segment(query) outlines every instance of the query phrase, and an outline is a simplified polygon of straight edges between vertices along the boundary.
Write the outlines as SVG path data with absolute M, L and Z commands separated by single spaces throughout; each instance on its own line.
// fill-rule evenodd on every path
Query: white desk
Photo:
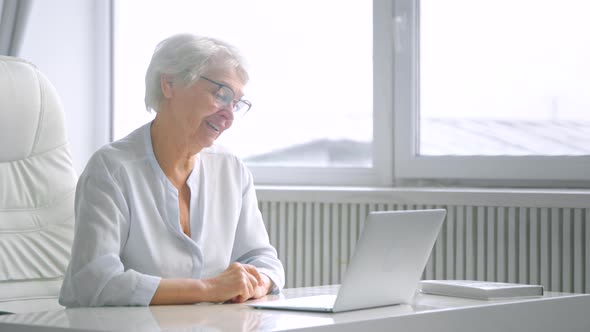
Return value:
M 590 294 L 571 294 L 547 292 L 545 296 L 539 298 L 484 301 L 418 294 L 414 305 L 400 305 L 332 314 L 296 312 L 254 309 L 240 304 L 208 304 L 173 306 L 81 308 L 34 313 L 0 316 L 0 331 L 219 331 L 282 331 L 300 329 L 304 331 L 473 331 L 481 332 L 490 331 L 590 331 Z M 283 297 L 290 298 L 312 295 L 336 293 L 338 286 L 324 286 L 284 290 Z M 269 296 L 269 298 L 278 298 L 281 296 Z

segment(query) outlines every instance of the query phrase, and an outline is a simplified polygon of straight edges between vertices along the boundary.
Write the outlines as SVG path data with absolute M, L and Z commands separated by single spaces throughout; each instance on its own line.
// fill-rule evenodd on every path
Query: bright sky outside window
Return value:
M 538 1 L 532 0 L 474 1 L 470 0 L 421 0 L 420 6 L 420 155 L 590 155 L 590 37 L 589 2 L 570 0 Z

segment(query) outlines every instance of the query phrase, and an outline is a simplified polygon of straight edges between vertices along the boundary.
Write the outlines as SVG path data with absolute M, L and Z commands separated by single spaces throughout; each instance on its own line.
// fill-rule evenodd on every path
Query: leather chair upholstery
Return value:
M 74 214 L 74 196 L 77 176 L 73 167 L 64 122 L 64 112 L 55 89 L 46 77 L 32 64 L 24 60 L 12 57 L 0 56 L 0 311 L 18 312 L 39 311 L 60 308 L 57 299 L 69 258 L 73 240 Z

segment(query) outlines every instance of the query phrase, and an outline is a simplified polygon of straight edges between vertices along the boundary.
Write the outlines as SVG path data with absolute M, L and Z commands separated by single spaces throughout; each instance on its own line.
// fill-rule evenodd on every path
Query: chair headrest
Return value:
M 5 162 L 25 159 L 30 156 L 42 153 L 67 143 L 64 125 L 64 113 L 55 89 L 46 77 L 32 64 L 22 59 L 4 56 L 0 56 L 0 162 Z

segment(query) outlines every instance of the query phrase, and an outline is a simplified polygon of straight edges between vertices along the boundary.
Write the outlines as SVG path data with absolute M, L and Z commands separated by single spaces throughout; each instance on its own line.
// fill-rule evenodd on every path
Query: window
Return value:
M 254 104 L 251 111 L 220 137 L 219 143 L 228 147 L 246 162 L 253 173 L 257 184 L 320 184 L 369 185 L 390 184 L 392 175 L 391 100 L 391 6 L 388 1 L 292 0 L 275 1 L 271 0 L 171 1 L 124 0 L 115 2 L 114 85 L 114 138 L 119 139 L 153 118 L 154 114 L 147 113 L 143 104 L 144 76 L 155 45 L 161 40 L 175 33 L 188 32 L 216 37 L 236 45 L 248 60 L 251 79 L 246 88 L 246 98 Z
M 115 2 L 115 92 L 114 133 L 117 140 L 154 116 L 143 111 L 144 73 L 156 43 L 171 34 L 187 31 L 222 38 L 238 46 L 249 61 L 252 78 L 246 89 L 247 98 L 253 102 L 253 110 L 219 140 L 247 162 L 258 184 L 389 185 L 406 185 L 436 183 L 539 186 L 587 186 L 590 182 L 590 87 L 590 41 L 590 22 L 583 17 L 590 7 L 585 1 L 531 0 L 474 1 L 462 0 L 376 0 L 372 1 L 224 0 L 215 2 L 126 0 Z
M 479 1 L 458 0 L 397 0 L 394 9 L 395 35 L 395 177 L 401 184 L 432 180 L 468 182 L 483 180 L 501 184 L 504 179 L 512 186 L 517 180 L 523 185 L 539 184 L 572 186 L 587 185 L 590 178 L 590 70 L 590 38 L 588 34 L 590 23 L 585 16 L 590 9 L 590 4 L 584 1 L 567 0 L 540 1 L 528 0 Z

